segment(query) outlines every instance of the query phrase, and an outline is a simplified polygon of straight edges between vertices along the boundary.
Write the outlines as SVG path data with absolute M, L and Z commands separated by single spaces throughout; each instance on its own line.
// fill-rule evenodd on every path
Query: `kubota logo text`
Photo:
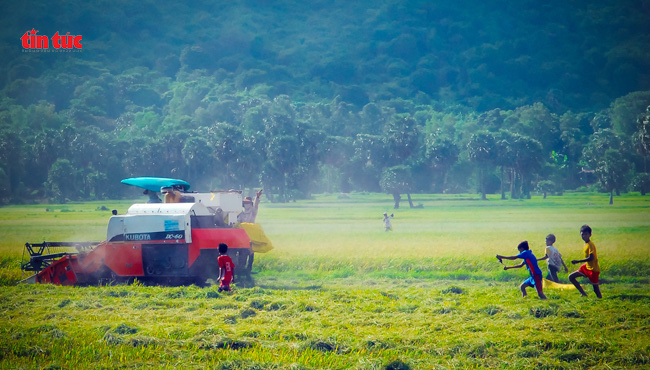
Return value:
M 125 238 L 127 241 L 142 241 L 151 240 L 151 235 L 149 234 L 127 234 L 126 233 Z
M 81 35 L 70 35 L 69 32 L 64 35 L 60 35 L 58 31 L 50 38 L 43 35 L 37 35 L 38 31 L 34 29 L 28 31 L 21 37 L 22 45 L 25 50 L 42 51 L 78 51 L 83 48 L 81 43 L 82 37 Z M 50 49 L 50 41 L 51 45 L 54 49 Z

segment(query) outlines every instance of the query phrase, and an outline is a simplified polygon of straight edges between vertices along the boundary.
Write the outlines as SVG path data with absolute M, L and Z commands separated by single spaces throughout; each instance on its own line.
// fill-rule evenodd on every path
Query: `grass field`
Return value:
M 490 367 L 503 368 L 647 368 L 650 364 L 650 197 L 628 194 L 617 198 L 610 207 L 607 194 L 568 193 L 563 196 L 504 201 L 493 198 L 481 202 L 476 195 L 415 195 L 413 200 L 424 208 L 392 210 L 392 199 L 382 194 L 320 195 L 309 201 L 285 204 L 262 203 L 258 219 L 276 247 L 269 253 L 256 255 L 254 287 L 235 286 L 233 293 L 219 294 L 215 287 L 154 287 L 137 285 L 76 288 L 14 284 L 23 277 L 18 267 L 25 242 L 103 240 L 110 208 L 124 213 L 132 201 L 3 207 L 0 217 L 0 320 L 0 368 L 128 368 L 319 369 L 323 368 L 398 369 Z M 525 269 L 506 271 L 494 258 L 495 254 L 516 254 L 516 244 L 527 239 L 535 255 L 543 256 L 544 236 L 553 232 L 566 262 L 584 257 L 578 230 L 582 224 L 590 224 L 600 258 L 603 299 L 599 301 L 587 285 L 588 298 L 581 298 L 575 290 L 547 290 L 548 301 L 540 301 L 532 291 L 525 300 L 516 288 L 527 276 Z M 383 232 L 382 212 L 395 212 L 392 232 Z

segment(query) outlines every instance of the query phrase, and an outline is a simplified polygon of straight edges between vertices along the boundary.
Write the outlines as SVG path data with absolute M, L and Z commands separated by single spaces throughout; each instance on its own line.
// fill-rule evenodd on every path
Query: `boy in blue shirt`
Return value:
M 515 260 L 520 258 L 524 260 L 521 264 L 513 266 L 504 266 L 504 270 L 515 268 L 522 268 L 525 264 L 531 276 L 523 282 L 520 287 L 523 297 L 527 297 L 526 288 L 529 287 L 535 287 L 540 299 L 547 299 L 542 290 L 542 273 L 537 264 L 537 259 L 532 252 L 531 252 L 527 241 L 523 241 L 517 247 L 520 253 L 515 256 L 507 256 L 497 255 L 496 257 L 502 264 L 502 259 Z

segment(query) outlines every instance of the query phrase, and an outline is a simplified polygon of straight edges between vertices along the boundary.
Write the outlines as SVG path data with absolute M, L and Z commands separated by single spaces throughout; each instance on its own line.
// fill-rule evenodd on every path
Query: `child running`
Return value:
M 227 291 L 231 291 L 230 284 L 232 282 L 234 273 L 234 268 L 235 266 L 232 260 L 227 254 L 228 246 L 224 243 L 220 243 L 218 247 L 219 252 L 218 263 L 220 271 L 219 279 L 221 283 L 218 292 Z
M 568 273 L 568 269 L 564 262 L 560 253 L 554 246 L 556 239 L 554 234 L 550 234 L 546 236 L 546 256 L 541 258 L 537 261 L 548 260 L 548 268 L 549 270 L 546 279 L 547 279 L 556 283 L 560 283 L 557 274 L 561 266 L 563 266 L 566 274 Z
M 520 258 L 524 260 L 521 264 L 513 266 L 504 266 L 504 270 L 515 268 L 522 268 L 525 264 L 531 276 L 523 282 L 520 287 L 523 297 L 527 296 L 526 287 L 535 287 L 540 299 L 547 299 L 543 292 L 542 283 L 542 273 L 537 264 L 537 259 L 532 252 L 531 252 L 527 241 L 523 241 L 517 247 L 520 253 L 515 256 L 507 256 L 497 255 L 496 258 L 502 263 L 502 259 L 515 260 Z
M 581 239 L 586 243 L 583 250 L 584 251 L 585 259 L 579 260 L 571 260 L 572 264 L 585 263 L 578 269 L 580 270 L 574 272 L 569 275 L 569 279 L 578 290 L 582 296 L 587 296 L 584 290 L 577 281 L 577 277 L 587 277 L 592 283 L 594 292 L 598 298 L 602 298 L 602 297 L 599 287 L 599 277 L 600 271 L 595 244 L 591 241 L 592 229 L 587 225 L 583 225 L 580 230 Z

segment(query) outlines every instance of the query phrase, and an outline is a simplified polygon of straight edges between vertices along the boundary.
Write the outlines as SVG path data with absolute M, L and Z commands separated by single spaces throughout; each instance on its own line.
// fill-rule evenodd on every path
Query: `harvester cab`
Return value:
M 106 240 L 90 248 L 64 253 L 44 253 L 44 246 L 71 244 L 75 243 L 61 243 L 25 244 L 31 257 L 29 262 L 23 264 L 23 270 L 37 273 L 27 281 L 65 285 L 94 285 L 106 281 L 129 281 L 135 279 L 147 283 L 169 285 L 191 284 L 204 285 L 208 279 L 217 279 L 219 272 L 217 261 L 219 243 L 228 244 L 228 252 L 235 264 L 235 273 L 240 276 L 249 276 L 246 260 L 252 255 L 251 240 L 245 229 L 233 227 L 242 206 L 242 196 L 240 191 L 214 191 L 207 193 L 184 192 L 180 203 L 134 203 L 125 214 L 114 215 L 109 219 Z M 183 181 L 182 180 L 151 178 L 135 178 L 130 185 L 153 189 L 173 185 L 163 180 Z

